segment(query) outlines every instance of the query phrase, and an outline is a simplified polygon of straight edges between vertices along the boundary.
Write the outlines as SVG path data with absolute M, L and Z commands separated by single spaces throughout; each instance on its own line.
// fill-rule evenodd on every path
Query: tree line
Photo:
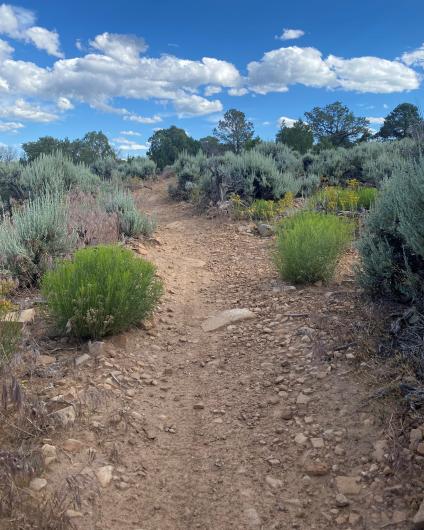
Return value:
M 275 138 L 275 142 L 285 144 L 302 154 L 312 149 L 318 151 L 331 148 L 342 147 L 348 148 L 361 142 L 403 139 L 408 136 L 417 136 L 424 139 L 424 121 L 420 114 L 418 107 L 410 103 L 401 103 L 386 116 L 378 133 L 372 133 L 367 118 L 355 116 L 351 110 L 338 101 L 323 107 L 315 107 L 310 111 L 305 113 L 305 121 L 299 118 L 291 127 L 283 120 Z M 161 169 L 173 163 L 181 152 L 185 151 L 189 154 L 196 154 L 200 149 L 208 156 L 216 156 L 228 151 L 239 153 L 243 150 L 250 150 L 262 140 L 255 135 L 253 123 L 247 119 L 242 110 L 230 109 L 224 115 L 210 135 L 196 140 L 187 134 L 184 130 L 173 125 L 169 128 L 156 130 L 149 140 L 150 145 L 147 155 Z M 35 141 L 23 143 L 24 161 L 31 162 L 41 154 L 50 154 L 60 150 L 75 163 L 83 163 L 90 166 L 100 159 L 117 158 L 117 154 L 102 131 L 90 131 L 83 138 L 72 140 L 44 136 Z M 0 154 L 0 160 L 7 161 L 14 157 L 10 149 L 4 149 Z

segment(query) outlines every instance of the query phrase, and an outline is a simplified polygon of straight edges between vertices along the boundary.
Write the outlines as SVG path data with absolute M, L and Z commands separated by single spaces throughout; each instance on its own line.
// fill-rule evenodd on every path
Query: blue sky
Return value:
M 195 2 L 186 0 L 172 1 L 72 1 L 43 0 L 0 4 L 0 143 L 18 146 L 23 142 L 45 135 L 79 137 L 89 130 L 103 130 L 123 154 L 144 154 L 148 138 L 156 128 L 177 124 L 196 138 L 209 134 L 225 110 L 234 107 L 244 111 L 254 124 L 256 133 L 265 138 L 274 138 L 280 117 L 296 119 L 315 106 L 341 100 L 357 114 L 371 118 L 373 127 L 378 128 L 382 118 L 400 102 L 409 101 L 423 108 L 424 42 L 424 2 L 420 0 L 362 0 L 278 1 L 222 0 Z

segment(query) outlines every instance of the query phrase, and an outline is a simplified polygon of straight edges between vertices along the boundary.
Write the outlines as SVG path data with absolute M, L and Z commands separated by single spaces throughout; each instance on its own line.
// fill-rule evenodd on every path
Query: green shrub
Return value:
M 323 214 L 315 212 L 302 212 L 291 217 L 286 218 L 281 224 L 278 230 L 275 257 L 275 261 L 280 274 L 283 279 L 294 283 L 312 283 L 318 281 L 329 281 L 333 276 L 338 261 L 351 240 L 353 232 L 353 224 L 346 220 L 330 214 Z
M 155 222 L 142 213 L 140 213 L 135 203 L 131 193 L 121 190 L 115 190 L 105 194 L 103 201 L 105 208 L 108 213 L 116 213 L 118 217 L 120 232 L 129 237 L 136 237 L 140 235 L 150 236 L 153 232 L 155 228 Z
M 69 233 L 68 228 L 68 203 L 63 197 L 49 193 L 28 201 L 21 206 L 13 208 L 11 216 L 6 216 L 0 224 L 0 264 L 23 282 L 27 284 L 37 284 L 41 275 L 47 268 L 54 258 L 64 255 L 74 248 L 76 241 L 75 234 Z
M 377 195 L 377 189 L 365 186 L 358 186 L 356 181 L 348 181 L 354 184 L 345 188 L 338 186 L 328 186 L 321 189 L 310 198 L 309 202 L 309 206 L 315 208 L 324 210 L 328 212 L 337 212 L 348 211 L 353 213 L 363 209 L 368 210 L 374 202 Z
M 90 168 L 92 172 L 105 181 L 109 181 L 113 179 L 113 177 L 117 175 L 119 171 L 118 161 L 113 157 L 106 157 L 104 158 L 99 158 L 92 164 Z
M 123 163 L 119 170 L 126 178 L 139 178 L 143 180 L 152 180 L 156 178 L 156 173 L 157 167 L 155 162 L 146 157 L 134 157 L 129 159 Z
M 12 284 L 0 278 L 0 367 L 8 362 L 16 351 L 18 344 L 20 340 L 22 327 L 21 323 L 11 320 L 9 314 L 17 309 L 10 301 L 6 299 L 6 296 L 12 288 Z
M 370 295 L 390 298 L 403 301 L 411 301 L 424 308 L 424 160 L 417 162 L 411 160 L 398 169 L 396 174 L 385 184 L 367 218 L 359 245 L 361 260 L 359 278 L 362 285 Z
M 3 209 L 9 210 L 11 206 L 11 202 L 14 200 L 22 200 L 22 191 L 20 185 L 20 178 L 23 166 L 17 162 L 0 162 L 0 208 Z
M 173 169 L 177 177 L 177 182 L 176 186 L 170 186 L 170 194 L 172 198 L 179 200 L 191 200 L 193 192 L 198 185 L 200 178 L 207 170 L 207 157 L 201 150 L 195 155 L 191 155 L 184 151 L 179 154 L 173 166 Z
M 60 332 L 68 332 L 77 337 L 98 339 L 106 335 L 117 333 L 137 324 L 150 315 L 158 302 L 162 292 L 162 284 L 155 276 L 155 268 L 153 264 L 135 256 L 131 251 L 118 246 L 111 245 L 81 249 L 76 252 L 73 259 L 59 263 L 54 270 L 49 271 L 42 280 L 42 291 L 47 301 L 48 309 Z
M 31 198 L 48 193 L 59 194 L 69 190 L 77 188 L 84 192 L 89 192 L 97 189 L 100 179 L 83 164 L 75 164 L 61 152 L 59 151 L 51 155 L 40 154 L 35 160 L 24 167 L 20 177 L 20 186 L 26 196 Z

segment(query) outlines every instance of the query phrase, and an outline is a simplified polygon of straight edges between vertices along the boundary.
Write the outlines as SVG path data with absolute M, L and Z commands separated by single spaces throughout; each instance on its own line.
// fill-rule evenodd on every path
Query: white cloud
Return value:
M 318 87 L 328 87 L 335 86 L 336 82 L 336 77 L 324 60 L 320 51 L 312 47 L 302 48 L 294 46 L 278 49 L 265 53 L 261 60 L 252 62 L 248 64 L 249 82 L 251 90 L 260 94 L 265 94 L 269 92 L 287 92 L 289 85 L 299 83 L 307 86 Z
M 17 99 L 15 102 L 11 103 L 2 102 L 0 106 L 0 117 L 11 118 L 15 118 L 38 122 L 46 123 L 59 119 L 57 115 L 51 112 L 44 110 L 37 105 L 33 105 L 27 102 L 23 99 Z
M 336 74 L 338 86 L 346 90 L 374 93 L 385 93 L 400 92 L 419 88 L 420 80 L 418 75 L 415 71 L 398 61 L 392 61 L 376 57 L 361 57 L 349 59 L 344 59 L 331 55 L 327 58 L 326 62 L 332 70 Z
M 21 123 L 17 122 L 4 122 L 0 121 L 0 132 L 15 132 L 20 129 L 24 127 L 25 126 Z
M 222 92 L 222 87 L 218 86 L 208 85 L 210 86 L 206 86 L 204 91 L 204 95 L 208 97 L 219 93 Z
M 211 101 L 197 95 L 183 95 L 174 102 L 175 107 L 179 117 L 199 116 L 216 112 L 220 112 L 223 108 L 222 103 L 218 100 Z
M 413 65 L 417 66 L 424 67 L 424 42 L 419 48 L 411 52 L 405 52 L 401 57 L 402 61 L 409 66 L 413 66 Z
M 245 88 L 241 87 L 243 88 L 232 88 L 228 90 L 228 94 L 231 96 L 243 96 L 247 94 L 248 94 L 249 91 Z
M 285 28 L 280 36 L 276 36 L 275 38 L 281 40 L 294 40 L 304 36 L 305 32 L 303 30 L 297 29 L 291 29 Z
M 136 151 L 147 150 L 149 149 L 149 145 L 148 143 L 144 144 L 140 144 L 127 138 L 120 137 L 112 139 L 114 140 L 112 141 L 117 145 L 118 149 L 120 149 L 126 151 Z
M 294 46 L 269 51 L 263 55 L 262 60 L 248 63 L 249 81 L 249 89 L 260 94 L 266 94 L 270 92 L 286 92 L 291 84 L 302 84 L 306 86 L 374 93 L 387 93 L 407 91 L 418 88 L 420 83 L 420 78 L 414 70 L 396 60 L 392 61 L 376 57 L 362 57 L 346 59 L 331 55 L 324 60 L 320 51 L 314 48 L 303 48 Z
M 120 134 L 126 136 L 141 136 L 141 133 L 135 131 L 129 130 L 125 131 L 120 131 Z
M 69 110 L 74 108 L 74 106 L 70 100 L 68 98 L 64 97 L 59 97 L 57 101 L 57 105 L 60 110 Z
M 155 115 L 151 117 L 145 117 L 133 114 L 129 114 L 124 116 L 124 120 L 125 120 L 146 124 L 152 124 L 157 123 L 162 121 L 162 119 L 159 115 Z
M 144 39 L 135 35 L 115 34 L 106 32 L 96 36 L 94 40 L 90 41 L 90 45 L 94 48 L 102 52 L 107 56 L 119 61 L 126 63 L 136 63 L 141 53 L 146 51 L 148 47 Z
M 278 125 L 281 127 L 284 121 L 284 125 L 289 128 L 293 127 L 294 123 L 298 120 L 295 119 L 283 116 L 281 116 L 278 120 Z
M 50 55 L 63 58 L 63 54 L 60 50 L 59 36 L 57 32 L 48 30 L 42 27 L 33 25 L 36 19 L 34 13 L 30 10 L 6 4 L 0 4 L 0 33 L 14 39 L 23 41 L 35 45 L 39 49 L 46 51 Z
M 367 117 L 366 119 L 368 120 L 370 124 L 383 124 L 385 119 L 384 117 Z
M 261 123 L 263 124 L 261 125 L 267 126 L 271 125 L 271 122 L 267 121 L 265 121 Z

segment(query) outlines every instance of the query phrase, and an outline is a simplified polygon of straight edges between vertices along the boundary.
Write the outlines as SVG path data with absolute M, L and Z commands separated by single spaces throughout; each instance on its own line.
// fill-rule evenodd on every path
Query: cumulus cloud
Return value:
M 210 85 L 211 86 L 206 86 L 204 91 L 204 95 L 208 97 L 219 93 L 222 92 L 222 88 L 223 87 Z
M 125 130 L 127 131 L 120 131 L 120 134 L 126 136 L 141 136 L 141 133 L 135 131 L 129 130 Z
M 346 90 L 351 90 L 359 92 L 380 93 L 385 93 L 400 92 L 415 89 L 419 87 L 420 81 L 419 77 L 415 71 L 396 60 L 388 60 L 376 57 L 363 57 L 348 59 L 341 58 L 331 55 L 327 58 L 326 62 L 337 77 L 337 85 Z
M 183 95 L 175 101 L 174 104 L 179 117 L 183 117 L 198 116 L 222 111 L 223 107 L 221 102 L 218 100 L 213 100 L 211 101 L 197 95 Z
M 25 126 L 22 123 L 18 122 L 4 122 L 0 121 L 0 132 L 16 132 Z
M 416 66 L 424 67 L 424 42 L 419 48 L 411 52 L 405 52 L 401 57 L 402 60 L 406 65 L 411 66 L 415 65 Z
M 136 63 L 141 53 L 146 51 L 148 47 L 144 39 L 135 35 L 115 34 L 106 32 L 96 36 L 94 40 L 90 41 L 90 45 L 94 48 L 104 53 L 105 55 L 122 62 L 129 63 Z
M 304 36 L 305 32 L 303 30 L 297 29 L 293 29 L 285 28 L 280 36 L 276 36 L 276 39 L 283 40 L 294 40 Z
M 152 124 L 157 123 L 162 121 L 162 119 L 159 115 L 155 115 L 151 117 L 145 117 L 133 114 L 129 114 L 124 116 L 124 120 L 125 120 L 146 124 Z
M 13 39 L 20 40 L 35 45 L 38 49 L 46 51 L 49 54 L 56 57 L 63 57 L 63 53 L 60 50 L 60 43 L 58 33 L 39 26 L 34 25 L 36 19 L 34 13 L 27 9 L 7 4 L 0 4 L 0 33 Z
M 320 51 L 314 48 L 292 46 L 275 50 L 265 53 L 261 60 L 248 63 L 249 81 L 249 87 L 252 91 L 262 94 L 287 91 L 289 86 L 295 84 L 302 84 L 306 86 L 374 93 L 387 93 L 407 91 L 418 88 L 420 83 L 420 78 L 415 71 L 399 61 L 367 56 L 349 59 L 342 58 L 331 55 L 325 59 Z
M 149 147 L 148 143 L 144 144 L 141 144 L 127 138 L 122 137 L 118 137 L 113 139 L 114 145 L 115 143 L 119 150 L 120 149 L 124 151 L 140 151 L 149 149 Z
M 336 77 L 324 60 L 320 51 L 311 47 L 301 48 L 296 46 L 292 46 L 266 52 L 260 61 L 254 61 L 248 64 L 249 82 L 251 90 L 260 94 L 265 94 L 271 92 L 286 92 L 291 84 L 301 84 L 314 87 L 331 87 L 336 85 Z
M 37 105 L 33 105 L 21 98 L 11 103 L 1 102 L 0 107 L 0 117 L 9 118 L 15 118 L 38 122 L 47 123 L 58 119 L 58 116 L 52 112 L 43 109 Z
M 294 123 L 298 120 L 284 116 L 280 116 L 282 117 L 278 118 L 278 125 L 281 127 L 283 124 L 283 122 L 285 126 L 289 128 L 293 127 Z
M 59 109 L 64 111 L 69 110 L 74 108 L 74 106 L 70 100 L 68 98 L 64 97 L 59 97 L 57 101 L 57 105 Z
M 231 96 L 243 96 L 247 94 L 249 92 L 247 88 L 241 87 L 243 88 L 232 88 L 228 90 L 228 94 Z

